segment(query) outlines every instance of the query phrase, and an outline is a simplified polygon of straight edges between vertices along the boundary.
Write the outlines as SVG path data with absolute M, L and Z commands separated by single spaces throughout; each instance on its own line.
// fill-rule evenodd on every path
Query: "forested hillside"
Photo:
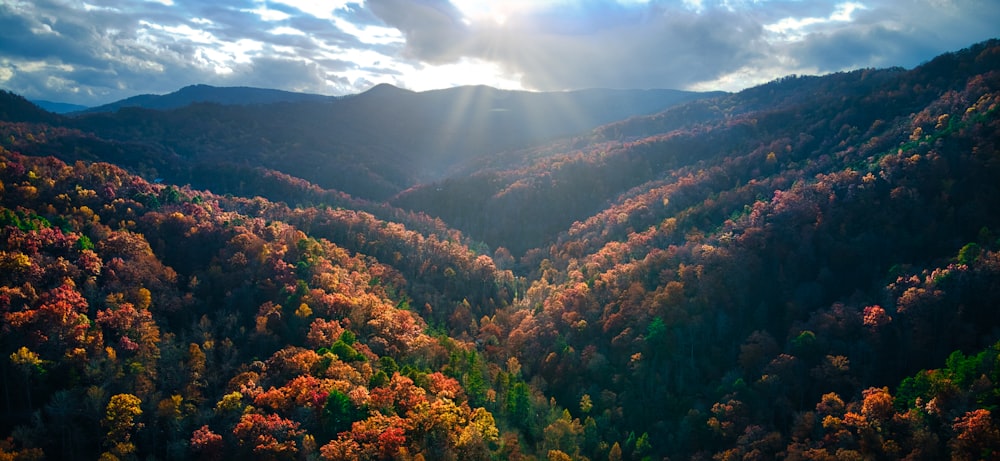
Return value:
M 177 148 L 238 151 L 259 142 L 244 125 L 256 109 L 196 105 L 163 114 L 139 111 L 74 121 L 47 113 L 8 93 L 0 104 L 0 369 L 3 379 L 0 455 L 14 459 L 264 458 L 269 459 L 1000 459 L 1000 311 L 1000 42 L 991 41 L 939 57 L 914 69 L 868 69 L 819 77 L 789 77 L 738 93 L 688 102 L 654 115 L 634 117 L 556 142 L 474 156 L 447 179 L 358 197 L 347 194 L 372 177 L 350 173 L 353 182 L 313 184 L 282 165 L 315 154 L 292 143 L 242 164 L 188 163 L 191 154 Z M 288 135 L 319 144 L 324 119 Z M 383 180 L 409 166 L 366 164 Z M 121 132 L 149 133 L 186 124 L 185 132 L 161 131 L 157 142 Z M 199 127 L 191 121 L 197 112 L 211 111 L 218 124 Z M 400 95 L 382 87 L 387 102 Z

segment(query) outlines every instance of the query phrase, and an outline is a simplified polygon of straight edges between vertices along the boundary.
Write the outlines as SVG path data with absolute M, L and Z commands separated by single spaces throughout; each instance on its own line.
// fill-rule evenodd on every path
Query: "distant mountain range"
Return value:
M 175 109 L 197 103 L 214 103 L 224 105 L 245 105 L 268 104 L 283 102 L 314 101 L 325 101 L 335 99 L 335 97 L 315 94 L 292 92 L 280 90 L 248 87 L 218 87 L 202 84 L 197 84 L 184 87 L 175 92 L 163 95 L 147 94 L 139 95 L 104 105 L 81 109 L 81 113 L 113 112 L 126 107 L 137 107 L 161 110 Z
M 188 85 L 169 94 L 143 94 L 94 107 L 68 103 L 37 99 L 29 101 L 50 113 L 79 115 L 89 113 L 114 112 L 123 108 L 132 107 L 161 110 L 175 109 L 198 103 L 210 103 L 236 106 L 305 101 L 322 101 L 335 99 L 338 97 L 306 93 L 293 92 L 274 89 L 247 87 L 218 87 L 204 84 Z
M 253 87 L 219 87 L 203 84 L 187 86 L 168 94 L 142 94 L 99 106 L 92 107 L 44 100 L 30 100 L 38 106 L 51 113 L 80 115 L 84 114 L 114 112 L 124 108 L 141 108 L 159 110 L 176 109 L 199 103 L 209 103 L 230 106 L 264 105 L 279 103 L 312 102 L 331 102 L 339 99 L 370 98 L 421 98 L 436 104 L 447 104 L 454 98 L 475 102 L 480 106 L 485 99 L 495 105 L 484 109 L 498 112 L 511 110 L 504 105 L 538 104 L 563 103 L 564 108 L 585 112 L 602 111 L 602 123 L 629 116 L 647 114 L 662 110 L 664 101 L 672 102 L 682 95 L 695 95 L 716 96 L 724 92 L 697 93 L 665 89 L 635 90 L 589 89 L 565 92 L 537 92 L 500 90 L 485 86 L 469 86 L 423 92 L 416 92 L 396 87 L 389 84 L 379 84 L 362 93 L 340 97 Z M 581 114 L 588 119 L 593 119 L 593 114 Z M 564 106 L 570 102 L 574 106 Z M 586 124 L 594 123 L 588 120 Z
M 137 96 L 62 118 L 33 108 L 10 109 L 8 120 L 29 118 L 87 132 L 105 140 L 142 145 L 147 155 L 134 155 L 118 160 L 131 168 L 152 169 L 169 181 L 217 188 L 216 178 L 199 178 L 209 167 L 261 166 L 300 177 L 326 188 L 341 190 L 361 198 L 382 200 L 428 180 L 441 178 L 468 165 L 479 165 L 494 154 L 592 130 L 600 125 L 634 116 L 656 113 L 679 103 L 724 94 L 665 90 L 622 90 L 598 89 L 567 92 L 508 91 L 482 86 L 462 87 L 417 93 L 383 84 L 360 94 L 340 98 L 253 88 L 217 88 L 204 85 L 190 86 L 164 96 Z M 21 106 L 13 101 L 8 107 Z M 65 151 L 51 153 L 66 156 Z
M 29 100 L 39 107 L 49 112 L 59 114 L 63 114 L 83 111 L 89 109 L 89 107 L 81 105 L 43 100 Z

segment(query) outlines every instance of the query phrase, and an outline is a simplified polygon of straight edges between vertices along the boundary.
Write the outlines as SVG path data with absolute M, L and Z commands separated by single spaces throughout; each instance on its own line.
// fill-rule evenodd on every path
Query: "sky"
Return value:
M 548 91 L 590 88 L 662 88 L 736 91 L 791 74 L 816 75 L 867 67 L 916 66 L 940 54 L 1000 36 L 1000 0 L 673 0 L 325 0 L 0 0 L 0 87 L 26 97 L 93 106 L 140 94 L 165 94 L 191 84 L 260 87 L 332 95 L 356 94 L 382 82 L 417 91 L 478 84 L 508 89 Z

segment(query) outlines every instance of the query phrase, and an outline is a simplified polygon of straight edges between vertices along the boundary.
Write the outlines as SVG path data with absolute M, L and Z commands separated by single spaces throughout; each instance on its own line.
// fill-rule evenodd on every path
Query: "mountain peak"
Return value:
M 387 95 L 410 94 L 414 93 L 413 91 L 395 86 L 388 83 L 380 83 L 359 94 L 374 95 Z

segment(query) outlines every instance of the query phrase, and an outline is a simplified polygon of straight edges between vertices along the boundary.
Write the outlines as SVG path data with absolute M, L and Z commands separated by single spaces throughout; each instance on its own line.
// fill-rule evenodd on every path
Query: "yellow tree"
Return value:
M 30 350 L 26 347 L 22 346 L 19 350 L 11 354 L 10 360 L 23 375 L 25 380 L 25 387 L 26 391 L 28 408 L 32 410 L 31 377 L 34 375 L 43 373 L 44 369 L 42 368 L 43 362 L 38 355 Z
M 609 461 L 622 461 L 622 450 L 620 444 L 616 441 L 610 450 L 608 457 Z
M 579 438 L 583 431 L 583 427 L 578 419 L 572 417 L 568 410 L 564 410 L 559 418 L 554 421 L 543 430 L 545 446 L 551 450 L 558 451 L 568 450 L 570 455 L 577 456 L 580 442 Z
M 112 397 L 106 408 L 104 426 L 108 431 L 105 438 L 105 444 L 109 449 L 109 454 L 117 458 L 127 457 L 135 452 L 135 447 L 131 440 L 133 434 L 144 426 L 136 419 L 142 415 L 141 400 L 133 394 L 117 394 Z

